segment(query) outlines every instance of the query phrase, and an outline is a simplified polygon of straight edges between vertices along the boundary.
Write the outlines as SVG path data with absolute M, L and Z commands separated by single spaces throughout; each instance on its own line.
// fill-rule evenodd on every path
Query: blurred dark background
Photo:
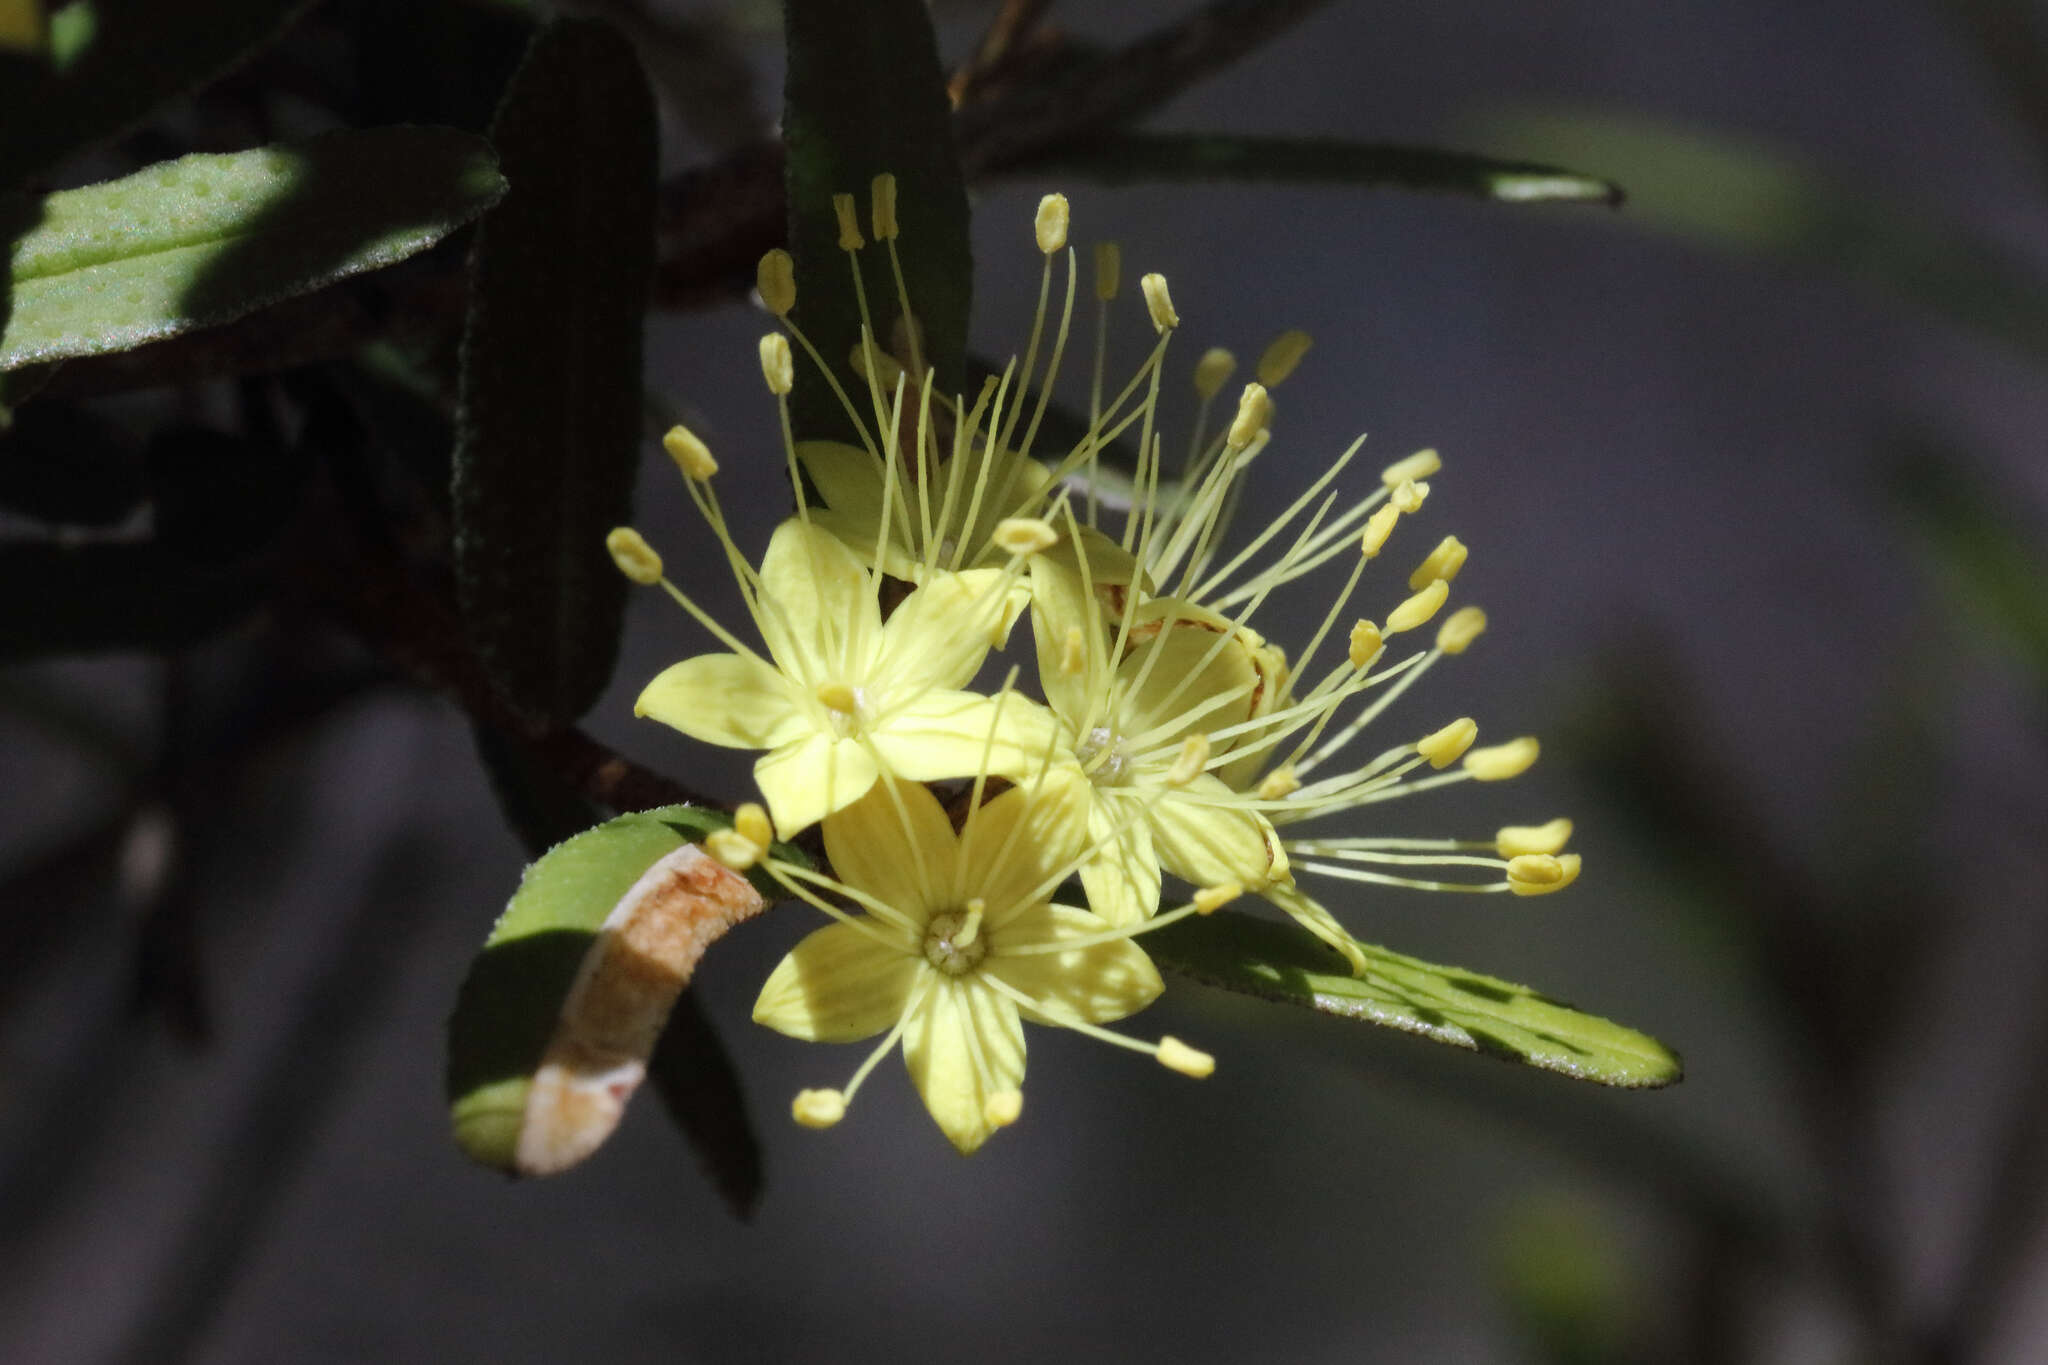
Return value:
M 1434 145 L 1541 158 L 1621 181 L 1629 206 L 1521 205 L 1323 185 L 1090 183 L 1042 173 L 976 183 L 977 348 L 1020 348 L 1037 282 L 1029 213 L 1047 188 L 1070 195 L 1077 240 L 1120 239 L 1127 272 L 1165 271 L 1183 319 L 1171 432 L 1186 430 L 1184 371 L 1209 343 L 1252 356 L 1280 328 L 1306 327 L 1318 344 L 1279 395 L 1278 435 L 1243 516 L 1257 526 L 1363 429 L 1371 469 L 1427 444 L 1447 460 L 1406 561 L 1452 530 L 1474 549 L 1458 591 L 1491 612 L 1488 637 L 1400 708 L 1401 737 L 1471 713 L 1489 737 L 1541 733 L 1546 758 L 1527 778 L 1391 807 L 1386 831 L 1469 835 L 1569 812 L 1588 871 L 1569 895 L 1535 901 L 1332 893 L 1360 937 L 1538 986 L 1679 1047 L 1689 1074 L 1675 1091 L 1621 1095 L 1177 982 L 1145 1022 L 1216 1052 L 1219 1072 L 1200 1086 L 1054 1031 L 1034 1031 L 1029 1113 L 973 1161 L 949 1150 L 892 1064 L 830 1134 L 786 1122 L 789 1095 L 842 1077 L 854 1052 L 803 1047 L 746 1021 L 757 983 L 810 922 L 791 910 L 745 927 L 715 949 L 695 990 L 744 1077 L 767 1180 L 750 1222 L 735 1220 L 651 1097 L 586 1168 L 521 1186 L 467 1167 L 445 1136 L 441 1029 L 463 971 L 524 866 L 463 717 L 288 600 L 186 649 L 31 661 L 0 676 L 0 1359 L 19 1361 L 1278 1359 L 1308 1361 L 2033 1361 L 2048 1352 L 2042 1250 L 2048 736 L 2047 423 L 2048 186 L 2038 6 L 1981 1 L 1496 5 L 1329 4 L 1155 113 L 1150 126 Z M 407 6 L 323 4 L 254 66 L 63 179 L 90 181 L 254 124 L 291 129 L 412 117 L 481 125 L 516 46 L 432 49 L 429 74 L 351 68 L 363 41 Z M 651 317 L 648 386 L 711 441 L 757 545 L 787 497 L 752 346 L 764 320 L 737 299 Z M 655 45 L 667 167 L 681 170 L 754 131 L 737 108 L 776 109 L 781 57 L 768 6 L 642 12 L 699 36 L 695 68 Z M 629 717 L 640 683 L 706 640 L 653 594 L 634 600 L 615 683 L 585 723 L 595 736 L 702 791 L 740 792 L 747 764 Z M 237 383 L 124 393 L 91 409 L 119 432 L 237 426 Z M 635 519 L 677 565 L 703 542 L 669 465 L 650 446 Z M 1053 6 L 1063 31 L 1108 46 L 1174 20 L 1180 5 Z M 990 8 L 949 2 L 936 13 L 948 58 L 971 49 Z M 1135 361 L 1143 319 L 1127 299 L 1119 335 Z M 733 617 L 710 558 L 696 587 Z

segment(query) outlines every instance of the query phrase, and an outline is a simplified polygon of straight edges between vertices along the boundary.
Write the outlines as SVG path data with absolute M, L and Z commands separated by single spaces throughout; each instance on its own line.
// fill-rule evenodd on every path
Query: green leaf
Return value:
M 13 309 L 0 336 L 0 370 L 57 358 L 118 351 L 238 317 L 271 302 L 396 262 L 423 250 L 489 208 L 505 190 L 489 147 L 477 137 L 451 130 L 401 127 L 343 133 L 239 153 L 190 155 L 103 184 L 0 205 L 0 222 L 28 215 L 32 225 L 14 241 L 10 263 Z
M 453 479 L 458 587 L 469 632 L 504 697 L 538 716 L 562 724 L 584 713 L 602 691 L 614 665 L 626 586 L 603 546 L 607 531 L 628 521 L 640 446 L 641 340 L 654 255 L 655 109 L 633 51 L 611 28 L 591 21 L 561 21 L 539 34 L 507 94 L 491 133 L 515 188 L 478 233 L 470 268 L 470 302 L 462 352 L 460 432 Z
M 796 319 L 844 383 L 860 336 L 859 315 L 830 200 L 836 192 L 854 193 L 867 237 L 871 179 L 884 171 L 897 177 L 900 257 L 907 295 L 921 325 L 923 358 L 934 368 L 940 393 L 961 392 L 971 293 L 968 202 L 952 133 L 951 112 L 927 7 L 921 0 L 784 0 L 788 49 L 784 120 L 789 236 L 799 284 Z M 850 439 L 845 416 L 824 381 L 800 370 L 792 401 L 797 436 Z M 881 345 L 888 346 L 898 296 L 884 244 L 872 242 L 858 256 Z
M 0 665 L 48 656 L 137 650 L 158 652 L 184 648 L 242 619 L 261 602 L 264 586 L 259 576 L 244 568 L 213 569 L 193 565 L 152 542 L 72 546 L 39 543 L 0 544 Z
M 1522 112 L 1487 120 L 1480 128 L 1490 142 L 1587 166 L 1629 186 L 1629 218 L 1717 248 L 1827 269 L 1883 290 L 1955 323 L 2040 358 L 2048 358 L 2048 282 L 2008 252 L 1960 224 L 1839 185 L 1783 154 L 1731 138 L 1681 130 L 1620 116 Z
M 1648 1036 L 1581 1012 L 1523 987 L 1457 968 L 1438 966 L 1361 944 L 1371 968 L 1364 978 L 1348 975 L 1341 960 L 1305 930 L 1224 910 L 1206 918 L 1192 918 L 1147 934 L 1143 945 L 1160 965 L 1215 986 L 1408 1032 L 1440 1042 L 1601 1084 L 1626 1088 L 1663 1087 L 1680 1079 L 1683 1067 L 1675 1054 Z
M 76 0 L 51 16 L 49 65 L 0 83 L 0 187 L 8 187 L 70 155 L 126 130 L 170 98 L 210 82 L 277 35 L 310 6 L 312 0 Z
M 1061 148 L 1029 165 L 1031 175 L 1064 172 L 1112 184 L 1186 180 L 1216 180 L 1345 185 L 1467 195 L 1513 203 L 1592 203 L 1613 206 L 1623 202 L 1623 190 L 1613 182 L 1539 163 L 1506 160 L 1429 148 L 1311 138 L 1259 137 L 1222 134 L 1137 133 L 1099 136 Z

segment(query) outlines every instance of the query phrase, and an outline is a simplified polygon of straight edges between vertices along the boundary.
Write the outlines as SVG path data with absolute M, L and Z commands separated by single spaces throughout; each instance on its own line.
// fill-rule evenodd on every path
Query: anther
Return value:
M 686 427 L 679 424 L 672 427 L 662 438 L 663 447 L 685 477 L 697 482 L 706 482 L 717 473 L 719 466 L 704 442 Z
M 1257 436 L 1269 426 L 1273 411 L 1273 403 L 1264 386 L 1258 383 L 1252 383 L 1245 386 L 1240 398 L 1237 412 L 1226 438 L 1226 445 L 1234 451 L 1247 448 Z
M 1361 619 L 1353 626 L 1349 639 L 1349 660 L 1354 668 L 1364 669 L 1380 651 L 1383 644 L 1383 635 L 1379 627 L 1369 620 Z
M 1368 517 L 1361 539 L 1361 550 L 1364 557 L 1370 559 L 1376 556 L 1384 546 L 1402 513 L 1401 508 L 1390 502 L 1379 507 Z
M 895 240 L 899 234 L 897 215 L 897 182 L 893 174 L 883 173 L 874 177 L 871 186 L 871 215 L 873 236 L 880 241 Z
M 813 695 L 830 710 L 851 716 L 858 708 L 859 698 L 855 690 L 843 681 L 828 681 L 817 685 Z
M 618 527 L 609 532 L 606 538 L 606 547 L 615 565 L 625 577 L 637 584 L 651 585 L 659 582 L 663 575 L 663 564 L 661 558 L 635 529 L 628 527 Z
M 1259 381 L 1269 387 L 1276 386 L 1290 376 L 1312 345 L 1312 339 L 1308 332 L 1296 329 L 1283 332 L 1263 352 L 1255 370 Z
M 849 193 L 842 193 L 831 196 L 839 230 L 838 247 L 845 251 L 859 251 L 865 244 L 858 223 L 855 196 Z
M 741 804 L 735 813 L 732 829 L 764 850 L 773 842 L 772 826 L 764 807 L 758 803 L 749 802 Z
M 1454 536 L 1446 536 L 1409 576 L 1409 588 L 1419 590 L 1430 582 L 1440 580 L 1447 583 L 1454 580 L 1468 558 L 1468 548 Z
M 1284 765 L 1263 776 L 1256 789 L 1257 798 L 1266 801 L 1280 801 L 1300 789 L 1301 783 L 1292 766 Z
M 1236 359 L 1232 352 L 1222 347 L 1212 347 L 1203 354 L 1194 369 L 1194 387 L 1199 397 L 1205 400 L 1214 399 L 1236 368 Z
M 765 380 L 771 392 L 777 395 L 787 395 L 793 386 L 794 370 L 792 351 L 785 336 L 778 332 L 765 335 L 759 344 L 760 359 Z
M 1408 480 L 1394 486 L 1390 498 L 1391 504 L 1404 514 L 1412 514 L 1419 511 L 1430 490 L 1430 485 L 1426 482 Z
M 1436 647 L 1445 654 L 1454 655 L 1463 653 L 1487 627 L 1487 617 L 1480 607 L 1467 605 L 1448 616 L 1438 632 Z
M 979 897 L 968 899 L 964 908 L 965 914 L 961 926 L 951 938 L 955 950 L 966 950 L 976 941 L 986 910 L 986 901 Z
M 1205 1078 L 1214 1072 L 1215 1062 L 1211 1055 L 1193 1048 L 1168 1035 L 1161 1038 L 1155 1056 L 1159 1063 L 1169 1069 L 1194 1078 Z
M 775 316 L 786 317 L 796 302 L 796 287 L 792 256 L 785 250 L 776 247 L 763 255 L 757 268 L 757 288 L 765 308 Z
M 1156 331 L 1163 333 L 1178 327 L 1179 319 L 1171 300 L 1166 279 L 1163 275 L 1155 272 L 1144 275 L 1139 283 Z
M 800 1125 L 816 1129 L 828 1128 L 836 1124 L 844 1117 L 847 1105 L 844 1096 L 839 1090 L 825 1089 L 799 1091 L 791 1106 L 792 1117 Z
M 1424 449 L 1394 463 L 1381 472 L 1382 482 L 1389 488 L 1396 488 L 1403 482 L 1424 480 L 1439 472 L 1443 462 L 1435 449 Z
M 1580 872 L 1581 860 L 1578 854 L 1525 854 L 1510 859 L 1506 871 L 1507 886 L 1513 894 L 1527 896 L 1548 894 L 1565 888 L 1575 881 Z
M 1095 292 L 1098 300 L 1105 302 L 1113 301 L 1118 295 L 1120 284 L 1120 245 L 1113 240 L 1096 243 L 1094 250 Z
M 1481 781 L 1505 780 L 1518 776 L 1532 766 L 1539 756 L 1540 748 L 1538 740 L 1530 736 L 1524 736 L 1500 745 L 1470 751 L 1464 756 L 1463 765 L 1472 778 Z
M 1041 253 L 1051 255 L 1063 250 L 1067 243 L 1070 215 L 1069 205 L 1065 195 L 1051 192 L 1041 199 L 1034 224 L 1036 241 Z
M 1539 826 L 1511 826 L 1502 828 L 1496 833 L 1495 848 L 1500 857 L 1511 859 L 1527 855 L 1554 855 L 1560 853 L 1570 838 L 1574 826 L 1568 818 L 1559 817 Z
M 1410 596 L 1389 614 L 1385 633 L 1392 634 L 1414 629 L 1428 622 L 1442 606 L 1448 597 L 1448 584 L 1438 579 Z
M 1477 725 L 1471 718 L 1460 718 L 1425 737 L 1416 744 L 1417 753 L 1428 760 L 1433 769 L 1442 770 L 1463 755 L 1477 739 Z
M 1061 673 L 1074 677 L 1084 672 L 1086 665 L 1085 641 L 1082 629 L 1079 625 L 1069 625 L 1064 638 L 1060 666 Z
M 1196 733 L 1185 737 L 1180 751 L 1165 778 L 1167 785 L 1174 788 L 1185 787 L 1204 772 L 1210 756 L 1211 746 L 1206 734 Z
M 983 1119 L 993 1127 L 1005 1127 L 1015 1123 L 1021 1116 L 1024 1101 L 1020 1090 L 1010 1089 L 992 1093 L 984 1102 Z
M 1039 518 L 1016 517 L 1000 520 L 989 537 L 999 548 L 1014 556 L 1025 556 L 1041 552 L 1058 543 L 1059 535 L 1049 523 Z
M 702 845 L 707 854 L 724 866 L 734 871 L 744 871 L 757 864 L 763 850 L 761 845 L 734 829 L 727 828 L 714 831 L 705 837 Z
M 1212 914 L 1218 909 L 1240 897 L 1244 891 L 1243 885 L 1236 880 L 1198 889 L 1192 898 L 1192 904 L 1197 914 L 1205 916 Z

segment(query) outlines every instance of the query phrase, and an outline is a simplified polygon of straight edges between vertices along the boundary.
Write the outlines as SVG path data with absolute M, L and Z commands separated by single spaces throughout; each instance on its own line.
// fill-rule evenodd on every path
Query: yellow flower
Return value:
M 1163 990 L 1160 978 L 1145 952 L 1094 914 L 1050 899 L 1086 853 L 1083 781 L 1056 769 L 1035 786 L 1010 788 L 984 804 L 975 801 L 958 834 L 937 799 L 924 786 L 886 781 L 823 823 L 824 844 L 836 879 L 770 861 L 769 868 L 792 890 L 839 920 L 805 938 L 773 971 L 754 1008 L 756 1021 L 802 1040 L 844 1042 L 885 1034 L 844 1090 L 804 1090 L 793 1106 L 794 1117 L 812 1127 L 835 1123 L 878 1060 L 899 1042 L 910 1076 L 937 1124 L 959 1150 L 969 1154 L 1020 1113 L 1026 1053 L 1022 1021 L 1065 1027 L 1153 1055 L 1176 1069 L 1204 1075 L 1209 1061 L 1170 1039 L 1149 1045 L 1099 1027 L 1143 1009 Z M 854 901 L 865 913 L 848 916 L 820 892 Z

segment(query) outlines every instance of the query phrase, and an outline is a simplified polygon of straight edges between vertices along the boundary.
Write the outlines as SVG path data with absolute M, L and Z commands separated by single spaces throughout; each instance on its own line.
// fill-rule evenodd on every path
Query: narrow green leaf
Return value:
M 1629 219 L 1657 227 L 1704 245 L 1826 269 L 1893 294 L 1950 321 L 2039 358 L 2048 358 L 2048 282 L 2005 250 L 1957 222 L 1842 186 L 1776 151 L 1734 139 L 1605 114 L 1517 112 L 1486 120 L 1478 129 L 1489 142 L 1590 167 L 1629 186 Z
M 796 316 L 824 358 L 846 380 L 848 359 L 860 341 L 860 319 L 831 204 L 833 193 L 853 193 L 868 237 L 871 180 L 884 171 L 897 177 L 900 260 L 909 302 L 921 326 L 923 359 L 934 368 L 940 393 L 960 392 L 971 298 L 971 261 L 966 193 L 952 133 L 951 112 L 928 12 L 923 0 L 784 0 L 788 48 L 784 122 L 789 235 L 799 285 Z M 847 438 L 845 416 L 823 380 L 800 370 L 792 399 L 797 436 Z M 888 346 L 898 296 L 885 245 L 872 242 L 859 256 L 880 344 Z
M 193 565 L 152 542 L 73 546 L 42 543 L 0 544 L 0 665 L 47 656 L 125 651 L 166 651 L 186 647 L 242 619 L 260 603 L 264 588 L 259 576 L 244 568 L 211 569 Z
M 196 154 L 153 166 L 119 180 L 0 206 L 0 221 L 17 221 L 26 210 L 33 225 L 15 239 L 11 255 L 12 311 L 0 336 L 0 370 L 52 359 L 122 350 L 244 315 L 259 306 L 415 255 L 490 207 L 505 190 L 489 147 L 477 137 L 452 130 L 398 127 L 345 133 L 232 154 Z
M 280 33 L 311 5 L 311 0 L 76 0 L 53 14 L 49 32 L 51 63 L 32 74 L 0 83 L 0 187 L 11 187 L 27 176 L 129 128 L 172 97 L 210 82 Z
M 1136 133 L 1100 136 L 1056 149 L 1049 158 L 1028 164 L 1031 175 L 1064 172 L 1111 184 L 1190 180 L 1215 180 L 1344 185 L 1466 195 L 1514 203 L 1592 203 L 1613 206 L 1622 203 L 1624 190 L 1613 182 L 1548 165 L 1411 146 L 1357 143 L 1328 139 L 1242 136 L 1225 134 Z
M 515 188 L 479 231 L 470 267 L 470 302 L 462 355 L 460 432 L 453 479 L 458 587 L 468 629 L 502 694 L 539 717 L 564 723 L 582 714 L 603 690 L 613 668 L 626 588 L 603 547 L 607 531 L 628 520 L 640 445 L 641 339 L 654 254 L 654 194 L 657 132 L 653 101 L 632 49 L 611 28 L 592 21 L 560 21 L 538 36 L 500 108 L 491 134 Z
M 1311 935 L 1295 927 L 1226 911 L 1174 924 L 1145 936 L 1145 948 L 1160 965 L 1222 988 L 1405 1031 L 1440 1042 L 1597 1083 L 1626 1088 L 1658 1087 L 1680 1080 L 1683 1068 L 1677 1055 L 1648 1036 L 1576 1010 L 1526 988 L 1458 968 L 1433 965 L 1367 945 L 1363 947 L 1371 968 L 1365 977 L 1350 976 L 1339 959 Z

